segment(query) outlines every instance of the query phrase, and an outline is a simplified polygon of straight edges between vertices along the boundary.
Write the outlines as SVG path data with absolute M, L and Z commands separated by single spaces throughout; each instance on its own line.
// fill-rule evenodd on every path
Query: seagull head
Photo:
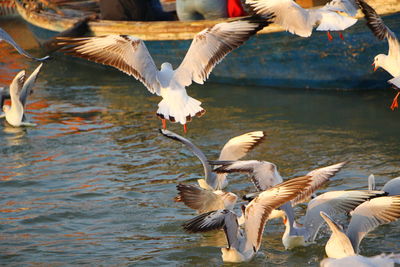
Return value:
M 172 65 L 170 63 L 166 62 L 164 63 L 162 63 L 161 67 L 161 71 L 166 70 L 173 70 Z
M 10 110 L 11 107 L 8 105 L 4 105 L 3 108 L 3 112 L 6 113 Z
M 378 55 L 374 58 L 374 62 L 372 64 L 374 67 L 374 71 L 375 71 L 380 67 L 382 67 L 382 63 L 383 65 L 385 55 L 381 54 Z

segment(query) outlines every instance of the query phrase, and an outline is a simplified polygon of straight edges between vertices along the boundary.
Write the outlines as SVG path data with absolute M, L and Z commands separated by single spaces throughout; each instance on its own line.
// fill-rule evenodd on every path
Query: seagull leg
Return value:
M 162 121 L 162 128 L 165 129 L 166 129 L 166 119 L 161 119 Z
M 183 127 L 185 135 L 187 132 L 187 124 L 184 124 Z
M 333 38 L 330 32 L 331 31 L 327 31 L 328 40 L 331 41 L 333 40 Z
M 343 36 L 342 32 L 339 32 L 339 37 L 343 40 L 344 40 L 344 36 Z
M 400 94 L 400 90 L 396 95 L 395 98 L 394 98 L 392 103 L 390 107 L 393 112 L 394 110 L 394 109 L 398 108 L 398 98 Z

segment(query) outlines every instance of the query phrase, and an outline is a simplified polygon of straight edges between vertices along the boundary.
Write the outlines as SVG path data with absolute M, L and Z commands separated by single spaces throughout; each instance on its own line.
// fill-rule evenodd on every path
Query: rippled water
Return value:
M 123 266 L 130 265 L 220 265 L 222 261 L 219 247 L 225 246 L 225 239 L 222 233 L 190 235 L 182 231 L 181 223 L 195 215 L 191 210 L 172 200 L 176 193 L 175 185 L 179 182 L 192 184 L 203 175 L 199 161 L 181 145 L 158 134 L 160 122 L 154 115 L 159 98 L 148 93 L 141 84 L 119 72 L 63 57 L 57 57 L 44 66 L 30 99 L 28 117 L 39 126 L 20 130 L 0 123 L 0 265 L 75 265 L 79 264 Z M 389 108 L 393 92 L 387 89 L 386 81 L 382 81 L 382 90 L 370 92 L 328 92 L 220 85 L 208 83 L 204 86 L 193 86 L 188 90 L 192 96 L 202 101 L 207 112 L 205 116 L 190 123 L 187 137 L 203 149 L 210 159 L 217 158 L 219 150 L 229 138 L 253 130 L 265 130 L 268 136 L 265 143 L 256 148 L 247 158 L 268 160 L 278 164 L 282 176 L 289 177 L 303 174 L 314 168 L 346 160 L 351 161 L 322 191 L 340 189 L 366 189 L 367 175 L 374 173 L 380 186 L 390 179 L 400 175 L 400 140 L 399 111 L 391 112 Z M 270 263 L 283 266 L 293 266 L 306 263 L 316 265 L 324 256 L 324 246 L 329 232 L 324 230 L 317 245 L 285 252 L 280 240 L 284 227 L 277 221 L 268 222 L 260 252 L 251 263 L 254 267 Z M 400 230 L 398 222 L 381 227 L 366 237 L 361 246 L 361 254 L 368 255 L 400 250 Z M 22 67 L 32 71 L 38 65 L 16 54 L 1 42 L 0 85 L 6 85 Z M 229 189 L 240 194 L 254 189 L 244 175 L 231 176 Z M 169 129 L 182 134 L 181 125 L 169 124 Z

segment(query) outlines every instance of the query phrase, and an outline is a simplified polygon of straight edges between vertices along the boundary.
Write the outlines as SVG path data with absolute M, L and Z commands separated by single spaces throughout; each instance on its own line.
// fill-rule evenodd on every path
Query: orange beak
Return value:
M 281 219 L 283 220 L 283 224 L 286 224 L 287 222 L 287 217 L 285 216 Z

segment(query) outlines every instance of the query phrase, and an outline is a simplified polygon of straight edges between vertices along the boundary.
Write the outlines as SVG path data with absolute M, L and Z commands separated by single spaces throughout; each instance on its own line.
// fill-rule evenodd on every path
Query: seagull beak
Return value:
M 370 65 L 374 66 L 374 70 L 373 68 L 374 72 L 379 68 L 376 66 L 375 67 L 375 62 L 374 62 Z

